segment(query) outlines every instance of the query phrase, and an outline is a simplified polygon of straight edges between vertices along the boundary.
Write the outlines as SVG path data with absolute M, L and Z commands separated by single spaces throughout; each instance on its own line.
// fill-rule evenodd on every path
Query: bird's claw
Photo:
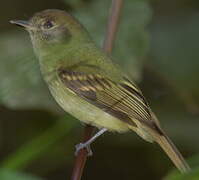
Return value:
M 76 148 L 75 155 L 76 157 L 81 149 L 82 151 L 82 149 L 86 148 L 87 152 L 88 152 L 87 156 L 92 156 L 93 154 L 92 149 L 91 151 L 90 145 L 89 145 L 85 143 L 82 143 L 75 145 L 75 150 Z

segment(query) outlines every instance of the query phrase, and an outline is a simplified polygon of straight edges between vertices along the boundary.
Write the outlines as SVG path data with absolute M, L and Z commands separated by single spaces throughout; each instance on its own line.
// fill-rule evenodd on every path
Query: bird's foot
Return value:
M 77 144 L 75 147 L 76 151 L 75 152 L 76 157 L 78 155 L 79 151 L 85 148 L 86 148 L 87 152 L 88 152 L 87 156 L 92 156 L 93 154 L 93 153 L 90 147 L 90 144 L 84 143 L 79 143 L 81 144 Z

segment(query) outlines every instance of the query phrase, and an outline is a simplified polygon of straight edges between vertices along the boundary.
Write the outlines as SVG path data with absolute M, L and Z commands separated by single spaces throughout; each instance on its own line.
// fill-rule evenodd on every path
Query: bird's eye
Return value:
M 44 30 L 45 29 L 49 29 L 53 27 L 54 27 L 54 23 L 51 21 L 50 20 L 46 21 L 43 25 Z

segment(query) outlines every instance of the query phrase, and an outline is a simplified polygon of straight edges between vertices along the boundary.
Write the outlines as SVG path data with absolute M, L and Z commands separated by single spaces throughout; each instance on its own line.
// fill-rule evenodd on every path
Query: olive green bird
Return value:
M 39 60 L 41 72 L 49 88 L 51 93 L 57 102 L 64 110 L 83 122 L 90 125 L 95 126 L 100 129 L 98 133 L 85 143 L 80 143 L 76 148 L 77 152 L 83 148 L 87 148 L 95 139 L 106 131 L 126 132 L 130 130 L 135 132 L 145 140 L 151 142 L 157 142 L 167 154 L 176 166 L 182 172 L 187 172 L 190 168 L 180 153 L 162 129 L 156 117 L 150 108 L 146 100 L 141 91 L 137 86 L 117 65 L 113 63 L 112 58 L 105 53 L 99 48 L 95 44 L 83 26 L 73 17 L 64 11 L 58 10 L 46 10 L 35 14 L 29 21 L 11 21 L 11 23 L 24 27 L 30 34 L 34 50 Z

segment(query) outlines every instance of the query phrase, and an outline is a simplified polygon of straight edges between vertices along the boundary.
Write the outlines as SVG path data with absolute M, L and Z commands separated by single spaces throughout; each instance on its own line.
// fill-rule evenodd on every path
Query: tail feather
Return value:
M 180 171 L 183 173 L 185 173 L 189 171 L 190 169 L 189 165 L 186 162 L 181 154 L 176 147 L 169 138 L 169 137 L 165 135 L 163 136 L 156 136 L 156 141 L 166 153 L 169 157 L 171 160 L 179 170 Z
M 155 130 L 145 126 L 139 126 L 139 128 L 135 128 L 131 126 L 128 127 L 133 130 L 140 136 L 144 139 L 149 142 L 157 142 L 165 152 L 174 164 L 179 170 L 182 173 L 186 173 L 190 171 L 191 169 L 181 154 L 173 143 L 162 129 L 157 118 L 153 112 L 151 111 L 152 118 L 154 122 L 154 123 L 157 127 L 158 131 L 155 131 Z
M 157 142 L 169 157 L 171 160 L 179 170 L 180 171 L 183 173 L 185 173 L 189 171 L 190 169 L 189 165 L 186 162 L 181 154 L 173 143 L 170 139 L 164 132 L 161 128 L 159 123 L 158 119 L 155 114 L 151 111 L 151 115 L 152 115 L 154 121 L 159 128 L 163 134 L 164 135 L 158 135 L 155 133 L 153 137 L 155 137 L 156 142 Z

